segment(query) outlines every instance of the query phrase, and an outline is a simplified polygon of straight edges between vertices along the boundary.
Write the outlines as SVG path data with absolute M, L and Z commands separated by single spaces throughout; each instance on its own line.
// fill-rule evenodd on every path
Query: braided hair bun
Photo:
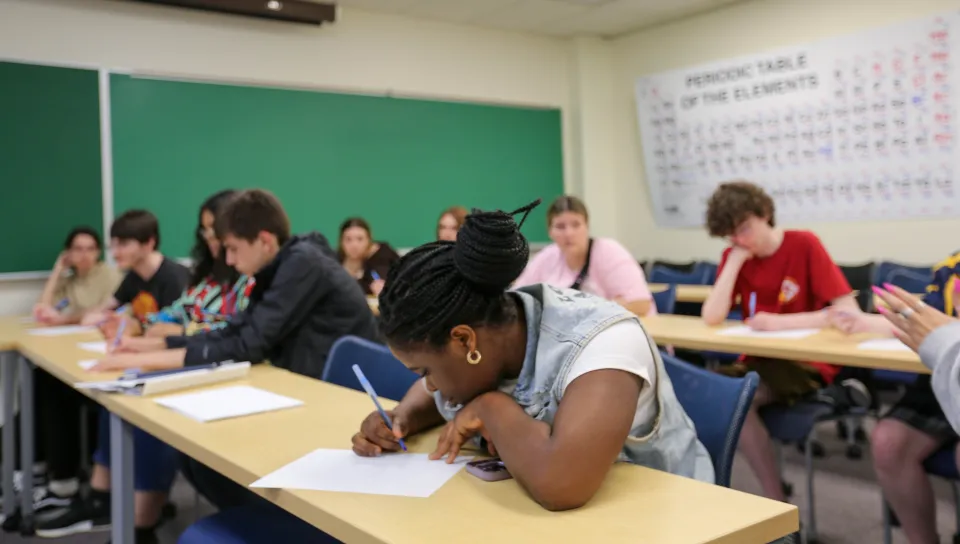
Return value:
M 513 219 L 513 215 L 531 210 L 540 202 L 539 200 L 512 213 L 475 211 L 467 217 L 457 236 L 453 257 L 458 273 L 480 292 L 494 294 L 506 290 L 520 274 L 526 265 L 529 257 L 529 244 L 520 231 L 520 225 Z
M 407 253 L 392 267 L 380 296 L 380 328 L 387 340 L 394 344 L 413 344 L 424 342 L 438 346 L 449 340 L 449 330 L 460 323 L 474 326 L 503 324 L 517 317 L 515 303 L 504 293 L 526 265 L 530 250 L 527 241 L 520 233 L 520 228 L 530 211 L 540 203 L 540 199 L 511 213 L 475 211 L 469 215 L 458 233 L 456 242 L 434 242 L 423 245 Z M 512 217 L 521 213 L 525 214 L 518 224 Z

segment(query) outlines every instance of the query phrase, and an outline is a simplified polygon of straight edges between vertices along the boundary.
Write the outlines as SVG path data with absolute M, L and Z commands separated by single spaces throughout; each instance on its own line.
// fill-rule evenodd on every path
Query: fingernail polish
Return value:
M 883 314 L 889 313 L 888 312 L 888 311 L 885 307 L 881 306 L 878 306 L 877 309 L 878 313 Z
M 883 291 L 884 290 L 879 287 L 874 285 L 875 286 L 871 286 L 871 288 L 875 294 L 881 294 Z
M 893 289 L 894 286 L 892 284 L 888 283 L 884 283 L 883 285 L 885 289 L 889 291 Z

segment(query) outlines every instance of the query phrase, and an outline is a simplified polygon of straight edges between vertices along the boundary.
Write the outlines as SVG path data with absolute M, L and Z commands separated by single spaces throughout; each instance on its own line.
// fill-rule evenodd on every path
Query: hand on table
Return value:
M 745 323 L 752 329 L 758 331 L 774 331 L 782 329 L 781 315 L 767 312 L 758 312 L 751 318 L 746 318 Z

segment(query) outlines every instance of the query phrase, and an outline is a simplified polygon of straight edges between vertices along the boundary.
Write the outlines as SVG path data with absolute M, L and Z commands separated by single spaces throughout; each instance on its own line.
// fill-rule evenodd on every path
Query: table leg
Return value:
M 20 531 L 22 535 L 32 535 L 35 529 L 33 507 L 33 469 L 35 458 L 34 447 L 35 443 L 34 432 L 34 368 L 32 363 L 25 358 L 20 356 L 20 370 L 21 400 L 20 409 L 21 467 L 22 475 L 21 508 L 21 520 Z
M 134 542 L 135 533 L 134 528 L 134 483 L 133 450 L 133 427 L 118 416 L 110 413 L 111 505 L 112 543 L 129 543 Z
M 16 511 L 16 506 L 13 480 L 15 465 L 15 455 L 14 409 L 16 390 L 15 384 L 16 370 L 16 355 L 11 352 L 2 352 L 0 356 L 0 379 L 3 385 L 2 395 L 3 399 L 2 458 L 2 475 L 3 519 L 9 519 Z

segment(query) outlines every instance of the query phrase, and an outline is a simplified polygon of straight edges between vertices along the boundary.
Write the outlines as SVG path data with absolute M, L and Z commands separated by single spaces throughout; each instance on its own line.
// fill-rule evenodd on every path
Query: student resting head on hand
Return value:
M 591 238 L 589 232 L 589 218 L 586 206 L 580 199 L 572 196 L 560 196 L 552 203 L 547 213 L 550 238 L 554 243 L 540 251 L 529 263 L 516 281 L 516 286 L 546 283 L 557 287 L 578 289 L 617 302 L 640 316 L 653 315 L 657 313 L 642 269 L 634 257 L 617 241 L 607 238 Z
M 110 301 L 114 292 L 122 279 L 122 275 L 114 268 L 101 261 L 102 245 L 100 235 L 93 229 L 86 226 L 74 228 L 67 236 L 63 250 L 58 257 L 41 295 L 41 300 L 34 306 L 33 315 L 38 323 L 46 325 L 66 325 L 79 323 L 86 311 L 99 307 Z
M 437 241 L 455 241 L 459 230 L 463 224 L 468 213 L 467 209 L 461 206 L 454 206 L 445 210 L 438 219 L 436 237 Z
M 654 342 L 645 334 L 636 315 L 618 305 L 585 293 L 538 284 L 513 291 L 506 291 L 525 266 L 530 249 L 512 215 L 529 212 L 536 203 L 511 213 L 476 211 L 467 217 L 455 243 L 433 242 L 412 250 L 392 269 L 380 298 L 381 329 L 393 353 L 409 368 L 423 376 L 392 412 L 395 436 L 402 437 L 448 421 L 432 458 L 454 458 L 467 441 L 482 436 L 532 498 L 549 510 L 564 510 L 582 506 L 594 495 L 614 461 L 632 462 L 710 482 L 714 476 L 710 458 L 674 393 Z M 352 441 L 355 452 L 368 457 L 399 448 L 397 441 L 376 413 L 369 415 Z
M 380 294 L 386 277 L 391 265 L 399 259 L 397 252 L 386 242 L 374 242 L 372 238 L 372 232 L 368 222 L 361 218 L 355 217 L 345 220 L 341 225 L 338 252 L 340 262 L 350 275 L 355 278 L 366 294 L 376 296 Z

